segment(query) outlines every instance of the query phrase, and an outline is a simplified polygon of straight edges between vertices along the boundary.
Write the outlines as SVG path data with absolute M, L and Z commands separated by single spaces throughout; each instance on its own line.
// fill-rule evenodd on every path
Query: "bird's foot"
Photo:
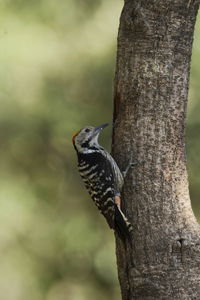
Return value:
M 123 178 L 125 179 L 127 175 L 128 171 L 129 173 L 130 168 L 140 164 L 143 164 L 144 162 L 145 161 L 138 162 L 140 161 L 135 160 L 137 161 L 133 161 L 132 158 L 129 160 L 129 162 L 125 170 L 125 171 L 122 172 Z

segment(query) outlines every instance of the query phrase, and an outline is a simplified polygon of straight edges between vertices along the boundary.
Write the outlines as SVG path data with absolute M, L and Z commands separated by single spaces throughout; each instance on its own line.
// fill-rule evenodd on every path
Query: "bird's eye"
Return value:
M 85 132 L 89 133 L 87 132 L 91 131 L 89 129 L 85 129 Z

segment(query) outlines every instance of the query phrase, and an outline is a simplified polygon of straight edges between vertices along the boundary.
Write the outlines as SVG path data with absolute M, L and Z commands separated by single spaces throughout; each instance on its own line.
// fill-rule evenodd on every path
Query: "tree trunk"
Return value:
M 191 58 L 194 27 L 199 3 L 193 0 L 156 0 L 142 1 L 130 0 L 125 2 L 120 21 L 115 84 L 114 111 L 113 154 L 121 169 L 124 169 L 131 156 L 139 163 L 129 172 L 125 182 L 122 198 L 124 209 L 133 225 L 132 246 L 127 242 L 126 246 L 116 237 L 116 247 L 118 271 L 123 300 L 138 299 L 200 299 L 200 230 L 192 211 L 188 189 L 184 138 L 190 64 Z

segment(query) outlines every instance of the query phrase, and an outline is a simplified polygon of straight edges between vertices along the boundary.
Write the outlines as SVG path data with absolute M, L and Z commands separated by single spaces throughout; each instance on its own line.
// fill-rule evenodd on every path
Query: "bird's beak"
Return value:
M 97 134 L 98 133 L 103 129 L 109 125 L 108 123 L 103 123 L 105 124 L 100 125 L 96 127 L 95 126 L 94 133 Z

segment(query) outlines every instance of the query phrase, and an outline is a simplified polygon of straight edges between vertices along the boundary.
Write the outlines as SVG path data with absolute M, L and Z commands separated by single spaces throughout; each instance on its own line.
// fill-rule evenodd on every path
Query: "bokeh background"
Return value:
M 76 155 L 71 143 L 71 137 L 75 131 L 85 125 L 94 125 L 112 121 L 112 94 L 115 63 L 116 41 L 119 17 L 123 2 L 118 0 L 3 0 L 0 3 L 1 18 L 0 39 L 0 251 L 0 300 L 84 300 L 93 299 L 97 300 L 120 299 L 115 262 L 114 238 L 103 219 L 97 212 L 83 185 L 76 169 Z M 199 219 L 200 171 L 200 83 L 200 19 L 196 26 L 190 85 L 190 95 L 187 125 L 187 145 L 190 191 L 195 214 Z M 111 138 L 111 127 L 105 130 L 100 142 L 109 149 Z

